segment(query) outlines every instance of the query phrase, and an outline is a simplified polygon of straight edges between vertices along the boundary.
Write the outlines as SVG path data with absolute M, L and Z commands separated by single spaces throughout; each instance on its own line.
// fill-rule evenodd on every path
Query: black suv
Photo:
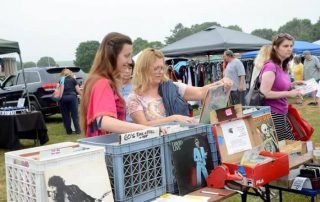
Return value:
M 34 67 L 30 68 L 24 68 L 25 78 L 29 94 L 31 110 L 36 110 L 41 111 L 45 115 L 49 115 L 61 112 L 60 111 L 56 101 L 51 100 L 51 96 L 56 86 L 60 76 L 60 72 L 65 68 L 70 69 L 75 75 L 77 81 L 81 87 L 84 82 L 86 75 L 79 67 Z M 25 98 L 26 94 L 25 87 L 23 79 L 23 74 L 22 70 L 18 70 L 17 75 L 12 75 L 6 78 L 2 83 L 0 89 L 0 100 L 2 101 L 2 105 L 9 106 L 17 106 L 18 98 Z M 27 107 L 27 98 L 25 104 Z

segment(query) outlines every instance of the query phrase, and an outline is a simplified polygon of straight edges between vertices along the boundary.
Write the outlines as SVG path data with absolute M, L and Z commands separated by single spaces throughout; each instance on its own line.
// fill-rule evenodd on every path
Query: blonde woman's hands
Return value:
M 232 85 L 233 85 L 233 81 L 228 78 L 225 77 L 220 80 L 223 84 L 224 86 L 224 88 L 226 91 L 231 89 Z
M 197 120 L 194 119 L 194 118 L 186 116 L 180 115 L 174 115 L 170 116 L 173 118 L 173 121 L 187 123 L 191 123 L 195 124 L 198 123 Z

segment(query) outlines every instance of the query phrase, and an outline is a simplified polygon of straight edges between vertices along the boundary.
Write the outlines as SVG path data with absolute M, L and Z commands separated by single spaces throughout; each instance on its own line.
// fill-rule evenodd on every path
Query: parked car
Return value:
M 60 111 L 57 103 L 50 98 L 56 86 L 60 76 L 60 72 L 65 68 L 69 69 L 75 74 L 77 82 L 82 86 L 87 75 L 78 67 L 33 67 L 31 68 L 26 68 L 24 69 L 28 92 L 29 94 L 31 110 L 36 110 L 40 111 L 45 115 L 51 115 L 56 113 L 60 113 Z M 12 75 L 6 78 L 2 83 L 0 89 L 0 101 L 6 106 L 17 106 L 18 100 L 20 98 L 26 98 L 26 94 L 25 86 L 23 78 L 23 73 L 20 69 L 16 75 Z M 28 106 L 27 99 L 26 99 L 25 106 Z

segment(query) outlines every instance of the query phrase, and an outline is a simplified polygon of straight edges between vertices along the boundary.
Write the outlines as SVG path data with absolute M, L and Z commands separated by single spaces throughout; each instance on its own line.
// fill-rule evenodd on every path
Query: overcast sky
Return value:
M 90 0 L 2 0 L 0 6 L 0 38 L 19 42 L 23 61 L 36 61 L 43 56 L 51 56 L 57 61 L 75 59 L 75 51 L 80 42 L 91 40 L 101 41 L 106 34 L 112 31 L 120 32 L 130 36 L 133 40 L 140 37 L 149 41 L 164 41 L 166 37 L 171 35 L 171 31 L 178 22 L 187 27 L 196 24 L 215 21 L 223 26 L 238 25 L 247 33 L 259 28 L 271 28 L 275 30 L 294 18 L 303 19 L 310 19 L 313 24 L 320 18 L 320 0 L 194 0 Z

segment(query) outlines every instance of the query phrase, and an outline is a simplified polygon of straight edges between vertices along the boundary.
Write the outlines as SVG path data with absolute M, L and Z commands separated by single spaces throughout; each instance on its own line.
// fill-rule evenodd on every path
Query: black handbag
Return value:
M 255 80 L 253 85 L 250 89 L 248 93 L 245 98 L 245 105 L 248 106 L 262 106 L 265 96 L 261 93 L 260 88 L 260 84 L 261 84 L 259 79 L 260 75 L 260 73 Z

